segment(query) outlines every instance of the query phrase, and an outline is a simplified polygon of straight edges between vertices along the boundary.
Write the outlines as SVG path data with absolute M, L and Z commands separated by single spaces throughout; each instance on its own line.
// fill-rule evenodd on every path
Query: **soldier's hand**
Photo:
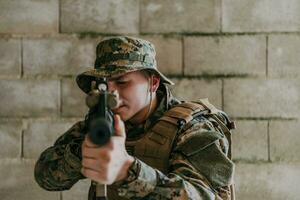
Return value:
M 87 134 L 84 140 L 82 146 L 82 166 L 81 172 L 84 176 L 102 184 L 111 184 L 117 181 L 124 180 L 127 176 L 129 168 L 135 159 L 126 152 L 125 145 L 125 141 L 126 137 L 124 124 L 119 115 L 114 115 L 115 123 L 115 135 L 111 137 L 111 139 L 106 145 L 99 147 L 91 142 Z

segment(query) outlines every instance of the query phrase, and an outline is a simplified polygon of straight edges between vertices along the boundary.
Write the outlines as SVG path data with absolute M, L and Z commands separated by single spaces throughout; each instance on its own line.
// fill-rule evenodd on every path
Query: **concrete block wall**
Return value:
M 84 101 L 85 95 L 76 87 L 75 78 L 77 74 L 93 66 L 96 45 L 103 37 L 113 35 L 131 35 L 147 39 L 154 43 L 157 49 L 158 67 L 176 83 L 173 92 L 182 99 L 191 99 L 209 97 L 210 101 L 218 107 L 225 110 L 237 123 L 238 128 L 233 134 L 233 157 L 236 163 L 236 185 L 237 199 L 249 200 L 284 199 L 294 200 L 299 199 L 300 191 L 296 189 L 300 183 L 299 129 L 300 105 L 300 48 L 300 2 L 296 0 L 188 0 L 91 0 L 87 1 L 75 0 L 0 0 L 0 147 L 0 193 L 1 199 L 7 200 L 23 198 L 35 200 L 42 199 L 56 200 L 87 199 L 88 180 L 81 181 L 68 191 L 58 192 L 47 192 L 38 187 L 33 178 L 33 169 L 35 161 L 42 150 L 53 144 L 56 138 L 65 131 L 76 121 L 82 119 L 87 111 Z

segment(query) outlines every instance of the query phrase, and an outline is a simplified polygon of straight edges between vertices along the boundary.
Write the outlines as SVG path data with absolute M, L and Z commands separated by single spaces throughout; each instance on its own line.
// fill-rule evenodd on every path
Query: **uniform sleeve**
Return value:
M 50 191 L 60 191 L 64 190 L 69 189 L 80 179 L 84 178 L 80 171 L 81 167 L 81 145 L 83 141 L 84 137 L 83 128 L 83 122 L 78 122 L 68 130 L 68 131 L 58 138 L 54 145 L 45 150 L 40 156 L 36 163 L 35 168 L 34 174 L 36 182 L 43 188 Z
M 166 199 L 173 200 L 177 199 L 184 200 L 211 200 L 230 199 L 229 185 L 232 184 L 232 180 L 234 169 L 234 165 L 231 160 L 227 158 L 228 144 L 227 140 L 222 131 L 215 127 L 212 121 L 207 119 L 195 124 L 189 128 L 180 135 L 170 158 L 170 169 L 168 174 L 164 174 L 158 170 L 153 168 L 137 159 L 131 167 L 128 178 L 121 184 L 118 190 L 120 196 L 131 199 L 147 199 L 152 200 Z

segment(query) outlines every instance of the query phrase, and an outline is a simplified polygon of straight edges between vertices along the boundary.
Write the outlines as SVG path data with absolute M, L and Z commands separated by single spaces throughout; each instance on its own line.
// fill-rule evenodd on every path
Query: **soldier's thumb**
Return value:
M 124 122 L 123 122 L 118 114 L 114 115 L 115 131 L 115 136 L 127 137 L 126 136 L 125 127 Z

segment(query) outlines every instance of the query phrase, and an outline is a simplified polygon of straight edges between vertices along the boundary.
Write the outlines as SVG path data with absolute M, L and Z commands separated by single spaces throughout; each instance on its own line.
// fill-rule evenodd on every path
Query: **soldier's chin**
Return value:
M 122 106 L 118 108 L 111 111 L 115 114 L 118 114 L 120 117 L 122 121 L 126 121 L 128 119 L 127 112 L 125 110 L 125 106 Z
M 130 118 L 124 113 L 122 112 L 120 113 L 115 113 L 118 114 L 120 116 L 121 120 L 125 122 L 126 121 Z

